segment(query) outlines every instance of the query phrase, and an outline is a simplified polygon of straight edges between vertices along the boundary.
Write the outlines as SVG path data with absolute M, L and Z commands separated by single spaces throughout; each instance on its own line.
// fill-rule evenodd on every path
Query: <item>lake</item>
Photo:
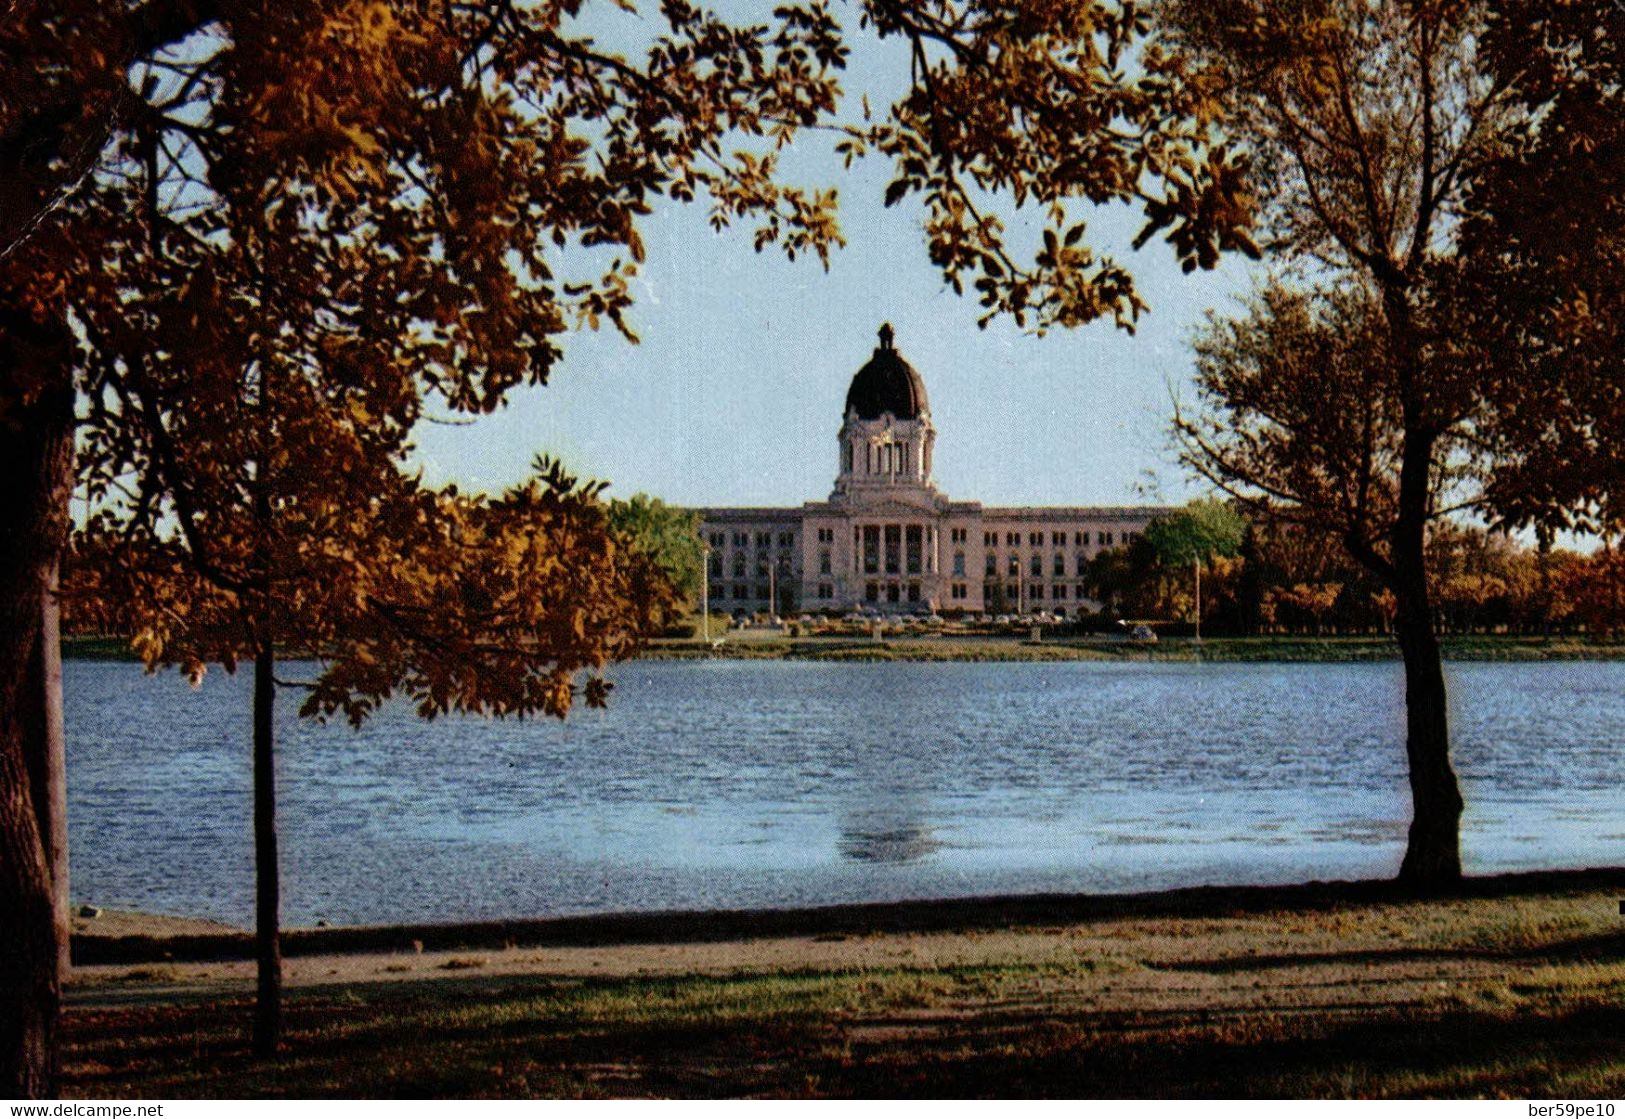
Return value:
M 290 925 L 442 920 L 684 908 L 784 907 L 855 901 L 1052 891 L 1121 892 L 1205 884 L 1260 884 L 1393 875 L 1402 856 L 1408 805 L 1403 756 L 1402 677 L 1398 664 L 836 664 L 692 660 L 620 665 L 609 711 L 580 710 L 567 720 L 416 719 L 407 704 L 392 705 L 360 730 L 298 721 L 296 692 L 280 697 L 279 787 L 285 921 Z M 134 664 L 71 662 L 65 666 L 73 896 L 77 902 L 251 922 L 250 680 L 213 671 L 196 690 L 172 673 L 147 679 Z M 1469 873 L 1625 864 L 1625 663 L 1450 664 L 1456 758 L 1468 803 L 1462 844 Z

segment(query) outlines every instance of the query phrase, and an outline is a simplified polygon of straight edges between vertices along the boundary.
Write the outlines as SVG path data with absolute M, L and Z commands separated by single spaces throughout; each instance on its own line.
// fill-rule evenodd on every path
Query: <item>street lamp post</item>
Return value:
M 702 564 L 701 577 L 702 599 L 702 629 L 703 641 L 709 646 L 709 616 L 708 595 L 709 573 L 709 560 L 712 550 L 708 544 L 702 544 Z
M 1201 560 L 1197 559 L 1193 564 L 1195 572 L 1195 626 L 1194 643 L 1199 645 L 1201 641 L 1201 634 L 1200 630 L 1201 618 Z

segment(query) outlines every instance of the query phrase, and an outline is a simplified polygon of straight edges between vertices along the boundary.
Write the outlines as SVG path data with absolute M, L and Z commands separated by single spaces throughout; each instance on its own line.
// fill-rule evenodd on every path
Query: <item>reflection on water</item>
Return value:
M 361 730 L 301 723 L 281 704 L 279 761 L 286 920 L 367 922 L 678 908 L 776 906 L 1027 891 L 1129 891 L 1208 883 L 1256 883 L 1390 875 L 1398 868 L 1408 811 L 1402 742 L 1402 676 L 1398 665 L 927 664 L 828 665 L 707 661 L 621 667 L 611 708 L 556 721 L 415 720 L 406 704 L 388 708 Z M 247 921 L 252 913 L 248 680 L 213 674 L 195 691 L 172 675 L 146 680 L 137 666 L 75 662 L 66 667 L 73 889 L 80 900 Z M 1457 760 L 1468 800 L 1463 849 L 1471 871 L 1625 863 L 1625 663 L 1451 665 Z
M 859 863 L 905 864 L 917 862 L 935 853 L 944 846 L 934 835 L 930 827 L 899 812 L 877 809 L 868 813 L 849 815 L 842 820 L 839 848 L 842 857 Z

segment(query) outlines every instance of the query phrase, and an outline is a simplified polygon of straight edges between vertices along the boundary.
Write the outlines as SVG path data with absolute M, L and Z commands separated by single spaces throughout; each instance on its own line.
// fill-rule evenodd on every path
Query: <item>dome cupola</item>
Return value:
M 893 330 L 888 322 L 879 329 L 879 343 L 868 362 L 861 367 L 853 378 L 847 394 L 845 408 L 848 415 L 855 413 L 859 419 L 874 420 L 887 413 L 900 420 L 916 420 L 930 412 L 922 377 L 893 347 Z
M 856 492 L 883 489 L 895 496 L 904 491 L 935 493 L 931 483 L 932 457 L 935 436 L 922 377 L 894 348 L 892 327 L 886 323 L 879 330 L 879 347 L 851 380 L 838 439 L 840 447 L 840 469 L 832 499 L 837 500 Z

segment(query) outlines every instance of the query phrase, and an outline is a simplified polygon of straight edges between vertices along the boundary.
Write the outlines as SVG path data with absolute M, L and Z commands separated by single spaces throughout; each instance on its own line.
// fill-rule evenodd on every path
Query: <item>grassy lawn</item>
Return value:
M 279 1062 L 258 1064 L 246 1055 L 249 973 L 189 963 L 88 968 L 72 989 L 66 1026 L 68 1094 L 87 1096 L 1390 1096 L 1618 1097 L 1625 1092 L 1625 920 L 1617 912 L 1621 883 L 1591 884 L 1431 902 L 1352 897 L 1279 908 L 1211 899 L 1055 921 L 1054 914 L 1001 926 L 979 918 L 958 929 L 894 918 L 883 932 L 824 933 L 695 943 L 540 946 L 305 960 L 289 995 L 289 1045 Z

